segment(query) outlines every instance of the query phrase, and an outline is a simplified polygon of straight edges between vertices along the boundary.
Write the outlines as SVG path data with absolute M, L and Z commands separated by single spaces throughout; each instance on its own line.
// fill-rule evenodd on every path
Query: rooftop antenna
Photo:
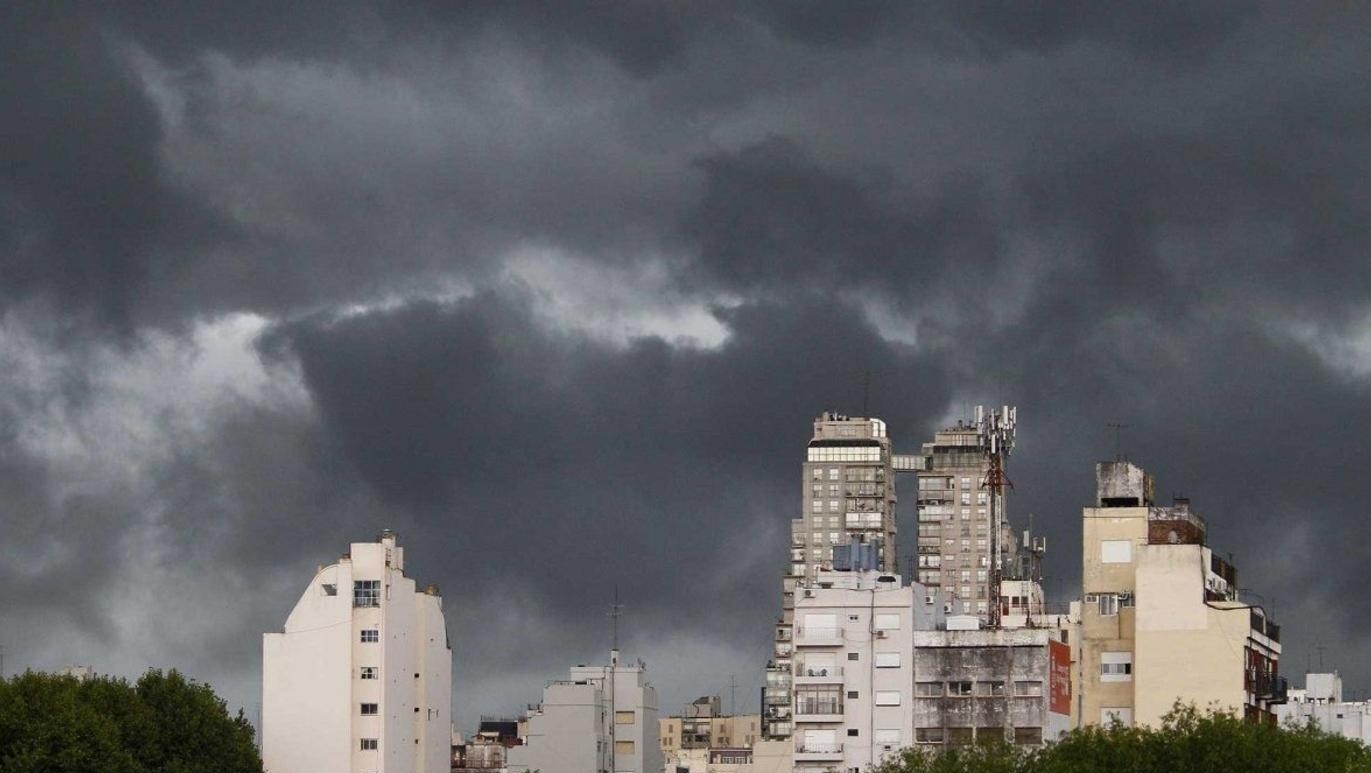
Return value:
M 1125 423 L 1112 422 L 1105 425 L 1114 431 L 1115 439 L 1115 461 L 1123 461 L 1124 457 L 1121 450 L 1121 436 L 1122 430 L 1130 427 L 1130 425 Z
M 1314 649 L 1317 651 L 1319 660 L 1319 673 L 1325 673 L 1324 656 L 1325 646 L 1321 643 L 1316 645 Z
M 862 414 L 863 418 L 870 418 L 869 405 L 869 401 L 871 378 L 871 372 L 868 368 L 863 375 L 863 391 Z
M 624 607 L 620 602 L 618 585 L 616 584 L 614 592 L 614 601 L 610 606 L 610 610 L 608 614 L 612 621 L 612 638 L 611 665 L 617 665 L 619 654 L 618 633 L 619 635 L 619 618 L 622 616 Z

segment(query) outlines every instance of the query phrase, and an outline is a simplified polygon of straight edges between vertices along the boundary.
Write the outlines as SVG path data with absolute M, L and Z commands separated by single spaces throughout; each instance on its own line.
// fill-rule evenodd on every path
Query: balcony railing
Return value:
M 796 666 L 795 676 L 799 678 L 813 678 L 830 677 L 837 678 L 843 676 L 843 670 L 841 666 L 836 666 L 831 664 L 823 665 L 816 665 L 801 663 Z
M 835 742 L 821 742 L 807 741 L 798 737 L 795 744 L 795 751 L 796 755 L 815 757 L 835 757 L 843 754 L 843 744 Z
M 844 629 L 836 627 L 798 627 L 795 632 L 795 640 L 797 644 L 806 645 L 833 645 L 840 644 L 844 639 Z

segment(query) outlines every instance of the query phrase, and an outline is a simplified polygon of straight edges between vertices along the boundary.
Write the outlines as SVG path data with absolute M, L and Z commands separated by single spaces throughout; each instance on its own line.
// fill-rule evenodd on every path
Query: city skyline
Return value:
M 1092 501 L 1094 463 L 1121 450 L 1194 505 L 1282 625 L 1288 676 L 1322 660 L 1342 672 L 1349 697 L 1371 694 L 1371 607 L 1360 590 L 1371 483 L 1357 472 L 1371 420 L 1371 265 L 1367 264 L 1371 95 L 1363 88 L 1365 7 L 1256 4 L 1233 8 L 890 6 L 692 5 L 672 13 L 510 3 L 495 6 L 272 8 L 224 4 L 149 12 L 130 5 L 10 6 L 0 29 L 0 428 L 0 577 L 10 592 L 0 618 L 5 670 L 84 664 L 131 676 L 150 665 L 181 668 L 253 715 L 259 691 L 261 633 L 278 630 L 313 568 L 387 527 L 403 536 L 414 576 L 441 586 L 453 643 L 456 718 L 465 731 L 479 714 L 513 713 L 571 664 L 603 662 L 614 586 L 622 588 L 624 656 L 647 661 L 665 714 L 736 679 L 740 712 L 761 687 L 811 422 L 824 410 L 883 418 L 897 449 L 914 449 L 979 404 L 1019 406 L 1010 517 L 1048 540 L 1045 587 L 1054 602 L 1080 593 L 1080 509 Z M 913 486 L 899 500 L 898 556 L 916 556 Z

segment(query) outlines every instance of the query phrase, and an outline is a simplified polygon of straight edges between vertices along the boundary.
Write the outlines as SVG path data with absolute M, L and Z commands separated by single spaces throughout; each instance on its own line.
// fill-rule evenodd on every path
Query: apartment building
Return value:
M 864 770 L 912 742 L 913 637 L 917 632 L 936 629 L 943 619 L 943 600 L 920 586 L 904 584 L 898 576 L 874 571 L 819 571 L 813 585 L 797 592 L 794 629 L 793 764 L 794 771 Z
M 1207 524 L 1183 498 L 1166 507 L 1155 505 L 1151 475 L 1126 460 L 1097 464 L 1097 503 L 1083 509 L 1083 582 L 1078 713 L 1082 724 L 1104 723 L 1116 718 L 1127 724 L 1156 726 L 1177 700 L 1203 707 L 1214 705 L 1235 711 L 1254 721 L 1275 722 L 1274 707 L 1285 700 L 1285 680 L 1279 676 L 1280 630 L 1260 605 L 1248 603 L 1239 596 L 1235 569 L 1207 545 Z
M 661 719 L 659 736 L 662 750 L 670 769 L 673 757 L 686 759 L 686 752 L 706 752 L 719 749 L 750 749 L 761 736 L 761 718 L 759 714 L 723 714 L 720 696 L 703 696 L 689 703 L 680 714 Z M 705 757 L 709 756 L 696 754 L 692 757 Z
M 542 702 L 529 712 L 522 724 L 525 734 L 521 744 L 508 751 L 508 770 L 518 773 L 527 770 L 545 773 L 655 773 L 664 769 L 659 737 L 657 691 L 647 679 L 646 666 L 640 661 L 634 665 L 621 664 L 618 650 L 611 652 L 609 666 L 573 666 L 568 679 L 548 683 L 544 689 Z
M 393 532 L 386 531 L 373 543 L 354 543 L 338 562 L 318 569 L 286 621 L 283 632 L 263 635 L 262 756 L 267 773 L 316 773 L 323 770 L 362 773 L 446 773 L 451 765 L 451 651 L 436 585 L 417 590 L 414 580 L 404 575 L 404 551 Z
M 932 441 L 924 443 L 918 471 L 917 520 L 917 581 L 926 587 L 946 589 L 956 614 L 975 614 L 985 622 L 992 622 L 999 579 L 1017 576 L 1017 540 L 1006 514 L 1005 485 L 997 485 L 995 478 L 1004 478 L 1004 461 L 1013 449 L 1016 412 L 1011 406 L 988 412 L 978 405 L 975 418 L 937 431 Z
M 815 419 L 802 468 L 802 512 L 791 523 L 790 567 L 783 581 L 782 614 L 775 627 L 772 659 L 768 666 L 762 697 L 763 737 L 788 738 L 791 734 L 791 663 L 794 598 L 796 589 L 812 583 L 820 571 L 832 567 L 834 552 L 854 543 L 864 546 L 863 559 L 874 563 L 873 567 L 890 574 L 897 571 L 895 506 L 897 501 L 891 442 L 884 421 L 876 418 L 848 416 L 827 411 Z
M 1334 673 L 1307 673 L 1303 689 L 1290 689 L 1288 703 L 1276 705 L 1276 714 L 1280 724 L 1302 726 L 1311 722 L 1324 732 L 1358 740 L 1371 746 L 1371 701 L 1344 701 L 1341 675 Z

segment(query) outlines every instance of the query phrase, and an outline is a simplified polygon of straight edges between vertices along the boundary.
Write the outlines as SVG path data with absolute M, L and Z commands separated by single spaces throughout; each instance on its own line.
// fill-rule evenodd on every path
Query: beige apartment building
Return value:
M 1207 524 L 1183 498 L 1166 507 L 1155 505 L 1152 477 L 1135 464 L 1121 460 L 1097 464 L 1097 504 L 1083 509 L 1083 595 L 1078 679 L 1079 721 L 1087 725 L 1118 719 L 1123 723 L 1156 726 L 1177 701 L 1238 712 L 1252 721 L 1275 722 L 1273 706 L 1285 700 L 1285 680 L 1278 675 L 1279 628 L 1260 607 L 1239 598 L 1235 569 L 1207 545 Z
M 659 736 L 663 753 L 670 768 L 672 755 L 691 750 L 750 749 L 761 736 L 761 714 L 723 714 L 719 696 L 703 696 L 688 704 L 681 714 L 660 719 Z

